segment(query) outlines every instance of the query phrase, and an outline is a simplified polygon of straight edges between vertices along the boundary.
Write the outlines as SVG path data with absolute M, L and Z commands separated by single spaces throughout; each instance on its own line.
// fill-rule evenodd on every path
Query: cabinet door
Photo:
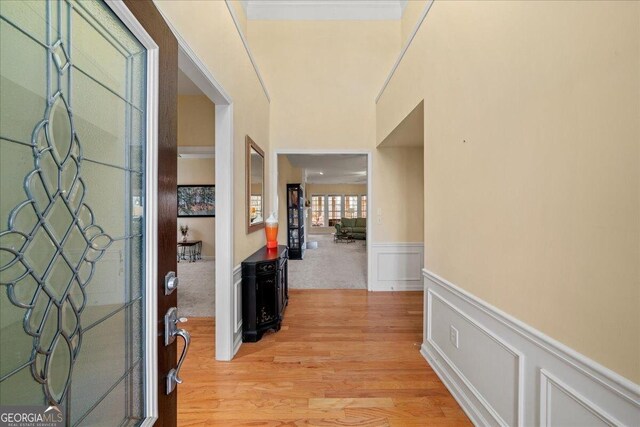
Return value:
M 296 227 L 296 229 L 290 229 L 289 232 L 289 248 L 296 250 L 300 248 L 300 238 L 299 231 Z
M 277 274 L 277 280 L 276 278 L 277 284 L 276 290 L 277 308 L 278 317 L 282 318 L 282 312 L 284 305 L 284 298 L 283 275 L 282 270 L 283 269 L 279 268 Z
M 257 324 L 258 326 L 266 324 L 276 320 L 278 316 L 276 295 L 277 285 L 277 274 L 275 270 L 274 272 L 275 273 L 263 276 L 259 276 L 256 280 L 256 310 Z

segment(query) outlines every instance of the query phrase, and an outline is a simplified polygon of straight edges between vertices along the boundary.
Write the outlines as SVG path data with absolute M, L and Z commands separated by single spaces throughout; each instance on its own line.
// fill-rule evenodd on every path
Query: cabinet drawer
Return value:
M 263 263 L 257 264 L 256 269 L 256 273 L 259 274 L 267 274 L 276 272 L 277 264 L 276 262 L 270 262 L 268 263 Z

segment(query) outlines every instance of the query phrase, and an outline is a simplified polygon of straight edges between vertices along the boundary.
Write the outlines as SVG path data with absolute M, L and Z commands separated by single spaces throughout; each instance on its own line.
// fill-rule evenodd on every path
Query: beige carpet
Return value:
M 367 264 L 366 241 L 358 240 L 352 243 L 333 243 L 333 235 L 327 234 L 321 235 L 308 235 L 308 241 L 318 241 L 318 249 L 306 249 L 304 260 L 289 260 L 289 288 L 294 289 L 367 289 Z
M 215 260 L 201 260 L 191 263 L 184 261 L 179 262 L 177 275 L 179 279 L 178 298 L 178 312 L 180 316 L 191 317 L 213 317 L 215 313 Z

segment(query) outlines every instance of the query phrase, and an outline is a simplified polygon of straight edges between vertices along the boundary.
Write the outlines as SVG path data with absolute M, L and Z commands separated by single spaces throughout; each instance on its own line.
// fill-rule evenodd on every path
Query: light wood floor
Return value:
M 422 292 L 375 293 L 359 290 L 290 290 L 290 300 L 281 332 L 266 334 L 260 342 L 243 344 L 233 362 L 215 362 L 214 357 L 214 319 L 194 318 L 185 325 L 193 336 L 192 344 L 182 375 L 184 382 L 179 388 L 179 426 L 304 426 L 467 426 L 472 424 L 420 354 L 419 347 L 422 337 Z

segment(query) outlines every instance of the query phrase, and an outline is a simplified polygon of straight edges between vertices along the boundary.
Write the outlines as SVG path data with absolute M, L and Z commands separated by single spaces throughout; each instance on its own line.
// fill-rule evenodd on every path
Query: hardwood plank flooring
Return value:
M 362 426 L 380 427 L 447 426 L 471 426 L 470 421 L 419 352 L 422 335 L 422 292 L 372 293 L 361 290 L 292 290 L 281 332 L 266 334 L 260 342 L 243 344 L 233 362 L 217 362 L 214 358 L 214 320 L 210 318 L 191 318 L 186 325 L 192 336 L 191 349 L 182 370 L 183 384 L 179 386 L 178 405 L 178 420 L 180 426 Z

